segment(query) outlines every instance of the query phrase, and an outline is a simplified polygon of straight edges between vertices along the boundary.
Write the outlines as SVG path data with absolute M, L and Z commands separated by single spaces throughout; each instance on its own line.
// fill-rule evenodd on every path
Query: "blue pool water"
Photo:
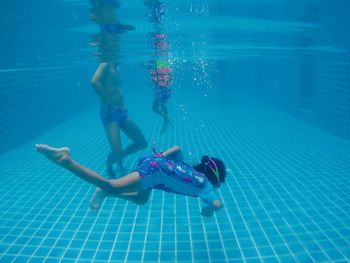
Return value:
M 34 152 L 34 143 L 45 143 L 56 146 L 70 146 L 73 159 L 106 176 L 105 161 L 109 146 L 99 118 L 98 100 L 89 82 L 98 64 L 91 54 L 97 50 L 87 44 L 99 28 L 88 19 L 90 4 L 86 1 L 75 0 L 16 2 L 5 0 L 0 2 L 0 31 L 4 37 L 0 41 L 0 207 L 0 262 L 189 262 L 193 263 L 252 262 L 350 262 L 350 44 L 348 16 L 350 3 L 340 0 L 336 5 L 330 1 L 213 1 L 124 1 L 117 16 L 123 23 L 135 26 L 135 31 L 123 34 L 120 49 L 122 88 L 129 114 L 141 129 L 149 143 L 147 149 L 126 157 L 124 163 L 129 172 L 135 168 L 139 157 L 152 148 L 152 142 L 156 142 L 158 149 L 165 149 L 175 144 L 181 145 L 185 159 L 194 163 L 207 153 L 225 161 L 227 172 L 226 183 L 217 191 L 225 206 L 211 218 L 201 217 L 200 210 L 203 205 L 199 199 L 153 190 L 147 205 L 138 206 L 122 199 L 107 198 L 98 212 L 89 210 L 89 200 L 95 188 Z M 152 94 L 150 75 L 140 64 L 155 55 L 150 33 L 154 32 L 154 25 L 147 14 L 150 3 L 163 3 L 164 13 L 161 31 L 166 32 L 170 46 L 167 55 L 173 68 L 172 96 L 169 102 L 169 112 L 172 125 L 166 133 L 161 133 L 162 119 L 151 110 Z M 128 143 L 128 139 L 122 134 L 122 144 Z

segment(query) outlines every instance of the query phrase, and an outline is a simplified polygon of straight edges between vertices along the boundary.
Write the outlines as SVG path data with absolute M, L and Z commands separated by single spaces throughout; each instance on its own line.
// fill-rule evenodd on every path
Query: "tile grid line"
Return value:
M 54 199 L 59 193 L 60 192 L 56 192 L 55 194 L 51 196 L 51 197 L 47 203 L 45 207 L 45 204 L 41 209 L 40 211 L 44 210 L 44 209 L 50 202 L 50 200 L 54 200 Z M 38 228 L 34 233 L 34 236 L 36 232 L 37 233 L 40 228 L 44 223 L 46 221 L 43 221 Z M 50 190 L 46 192 L 47 193 L 40 198 L 42 199 L 48 195 L 50 194 Z M 28 240 L 21 250 L 21 251 L 28 245 L 29 241 L 30 240 Z M 56 203 L 54 209 L 57 208 L 57 207 L 59 203 Z M 13 244 L 20 236 L 19 234 L 16 240 L 14 240 Z M 64 186 L 64 185 L 62 185 L 60 189 L 65 187 Z M 37 217 L 36 215 L 31 222 Z M 3 255 L 3 257 L 6 253 L 6 250 Z M 22 233 L 26 230 L 24 229 L 23 229 Z M 46 218 L 48 218 L 48 215 L 46 215 Z M 33 252 L 37 251 L 37 249 Z M 54 188 L 54 186 L 51 187 Z M 9 249 L 11 246 L 8 248 Z M 0 259 L 1 261 L 1 257 Z
M 205 128 L 205 133 L 199 133 L 198 139 L 205 143 L 201 143 L 203 144 L 200 144 L 201 151 L 205 153 L 205 149 L 210 149 L 210 147 L 208 143 L 208 140 L 204 138 L 209 138 L 210 142 L 211 140 L 212 145 L 216 145 L 218 144 L 213 141 L 214 133 L 215 134 L 212 129 Z M 220 240 L 223 250 L 224 255 L 225 257 L 225 261 L 228 262 L 229 261 L 228 256 L 226 252 L 224 243 L 222 235 L 220 228 L 215 212 L 214 211 L 214 216 L 213 216 L 217 227 Z M 221 189 L 216 189 L 217 193 L 218 191 L 221 197 L 222 196 L 220 190 Z M 200 118 L 201 119 L 205 119 L 203 115 L 201 113 Z M 220 200 L 223 202 L 223 199 Z M 213 125 L 217 127 L 219 126 Z M 209 155 L 210 157 L 210 153 L 208 153 Z M 210 122 L 205 122 L 208 123 Z
M 268 241 L 270 246 L 277 258 L 278 258 L 277 254 L 272 245 L 266 233 L 262 227 L 260 223 L 259 224 L 259 225 L 265 237 Z M 233 192 L 229 184 L 226 184 L 230 192 L 234 199 L 239 211 L 242 218 L 244 218 L 242 213 L 237 202 L 235 196 L 234 198 Z M 260 258 L 262 258 L 262 257 L 259 252 L 256 244 L 249 231 L 250 238 L 252 239 L 254 246 L 257 251 Z M 228 123 L 223 120 L 220 122 L 223 123 L 229 130 Z M 234 161 L 231 156 L 233 155 L 231 154 L 227 156 L 229 157 L 227 158 L 231 159 L 231 162 L 234 163 Z M 272 223 L 272 219 L 270 217 L 268 212 L 264 209 L 270 220 Z M 240 186 L 240 184 L 236 181 L 235 177 L 233 177 L 236 182 L 236 184 L 239 188 Z M 248 225 L 244 222 L 245 227 L 248 229 L 249 229 Z M 237 139 L 236 144 L 239 145 L 240 143 L 239 139 L 238 141 Z M 292 254 L 292 252 L 289 247 L 290 246 L 287 246 L 291 254 Z M 281 233 L 276 229 L 280 235 L 282 237 Z M 247 163 L 249 159 L 250 158 L 246 158 Z M 240 170 L 240 168 L 238 167 L 235 169 Z M 244 174 L 242 173 L 244 172 L 240 171 L 240 174 Z M 248 171 L 250 170 L 246 168 L 247 172 Z M 250 209 L 253 211 L 251 207 L 250 205 Z M 247 200 L 246 196 L 245 199 Z M 238 149 L 237 149 L 238 151 L 240 150 Z M 285 242 L 286 244 L 288 243 L 286 242 Z
M 255 241 L 249 229 L 249 228 L 245 221 L 244 224 L 247 229 L 249 233 L 250 238 L 258 255 L 261 261 L 262 259 L 262 257 Z M 230 185 L 228 184 L 226 184 L 234 200 L 243 219 L 244 218 L 240 210 L 238 203 L 236 202 L 236 198 L 234 197 L 233 192 Z M 218 119 L 219 118 L 215 118 L 216 123 L 217 123 L 216 127 L 220 127 L 218 126 L 220 122 Z M 257 218 L 256 214 L 254 212 L 253 208 L 249 205 L 249 206 L 250 209 L 253 213 L 256 218 Z M 273 248 L 270 242 L 270 245 L 272 249 L 276 256 L 275 250 L 274 252 Z M 239 185 L 236 181 L 236 185 L 240 188 L 240 183 Z M 267 237 L 265 232 L 263 230 L 263 232 L 266 238 Z M 221 119 L 221 123 L 227 123 L 222 120 Z M 248 200 L 245 196 L 246 201 L 249 201 Z M 234 161 L 229 157 L 231 159 L 232 163 Z M 228 156 L 233 156 L 229 154 Z M 242 174 L 243 174 L 241 170 L 240 172 Z M 209 138 L 212 138 L 210 135 Z M 248 204 L 250 203 L 248 202 Z M 213 119 L 212 120 L 213 122 Z
M 193 235 L 191 227 L 190 212 L 189 205 L 189 201 L 187 195 L 185 198 L 187 214 L 186 212 L 186 216 L 189 232 L 190 249 L 191 255 L 191 263 L 195 263 L 194 256 L 193 239 Z M 185 135 L 184 132 L 181 132 L 180 135 L 180 144 L 182 148 L 186 140 L 186 143 L 188 138 L 187 134 L 187 130 L 185 130 Z M 181 129 L 181 125 L 179 125 L 179 129 Z M 188 147 L 189 147 L 188 143 L 187 146 Z
M 193 135 L 194 134 L 189 131 L 188 125 L 185 125 L 184 129 L 185 131 L 187 144 L 189 148 L 190 146 L 190 145 L 194 148 L 192 149 L 196 149 L 195 155 L 196 155 L 197 159 L 200 159 L 200 157 L 197 151 L 197 148 L 193 147 L 195 146 L 190 144 L 190 139 L 191 137 L 191 142 L 194 144 L 195 141 Z M 203 232 L 206 247 L 206 251 L 208 256 L 209 263 L 213 262 L 209 251 L 208 239 L 205 226 L 203 220 L 203 219 L 200 214 L 200 220 L 201 226 L 204 231 Z M 199 209 L 199 211 L 196 211 L 196 213 L 200 213 L 200 210 L 201 205 L 200 200 L 196 200 L 197 206 Z
M 275 228 L 284 240 L 283 236 L 276 227 L 275 225 Z M 265 210 L 271 222 L 273 222 L 271 218 L 269 216 L 269 212 L 268 214 L 266 210 Z M 293 254 L 292 250 L 289 249 L 291 253 L 291 254 L 294 258 L 294 252 Z M 245 129 L 246 134 L 248 132 L 250 132 L 249 129 Z M 245 161 L 249 163 L 250 161 L 248 157 Z M 280 200 L 283 200 L 284 203 L 284 200 L 280 195 Z M 288 249 L 289 247 L 289 246 L 287 242 L 286 242 Z M 272 186 L 271 183 L 269 183 L 268 181 L 266 182 Z M 290 193 L 286 190 L 285 188 L 285 192 Z M 285 205 L 288 207 L 289 207 L 286 203 Z M 277 191 L 276 193 L 278 195 L 279 195 Z M 311 257 L 310 253 L 309 256 Z M 273 248 L 272 245 L 271 248 Z M 298 260 L 296 259 L 295 259 L 296 261 Z M 283 185 L 282 186 L 284 189 Z M 294 214 L 293 211 L 292 213 Z M 271 243 L 270 244 L 271 246 Z
M 307 215 L 310 221 L 311 220 L 314 224 L 314 225 L 318 225 L 318 223 L 313 220 L 312 217 L 308 216 L 308 213 L 302 209 L 300 209 L 304 211 L 305 215 Z M 286 173 L 290 173 L 290 171 L 289 170 L 285 170 L 284 166 L 281 166 L 281 168 L 283 171 L 284 169 Z M 341 237 L 341 234 L 333 227 L 332 227 L 334 232 L 338 233 Z M 300 195 L 302 195 L 302 194 L 297 187 L 296 189 L 295 187 L 295 191 L 299 192 Z M 343 253 L 339 251 L 340 255 L 341 253 L 344 258 L 348 258 Z M 327 197 L 329 196 L 324 196 L 330 201 L 328 202 L 332 203 L 334 202 Z M 333 240 L 328 240 L 335 246 L 333 247 L 338 247 L 331 241 Z M 288 167 L 292 170 L 294 170 L 294 168 L 292 166 Z M 310 180 L 306 177 L 302 178 L 305 179 L 307 181 L 309 181 Z M 280 153 L 278 152 L 276 152 L 276 155 L 280 156 Z M 324 184 L 323 180 L 318 183 Z M 322 229 L 323 228 L 319 228 L 321 232 L 323 232 Z M 307 201 L 311 207 L 313 206 Z M 318 199 L 317 196 L 313 196 L 317 199 Z M 323 218 L 324 218 L 321 214 L 319 215 Z M 303 225 L 301 221 L 300 223 L 302 225 Z M 316 240 L 314 241 L 317 243 L 318 243 Z M 301 181 L 298 182 L 302 183 Z M 333 205 L 337 206 L 336 204 Z M 298 240 L 300 241 L 299 237 Z M 294 188 L 293 185 L 292 187 Z M 297 178 L 296 180 L 298 180 Z M 325 221 L 327 221 L 326 219 Z M 283 188 L 283 185 L 282 186 Z
M 36 196 L 30 196 L 32 197 L 28 199 L 25 195 L 21 195 L 23 196 L 19 198 L 17 198 L 15 202 L 8 206 L 6 211 L 8 211 L 14 206 L 20 205 L 18 204 L 21 203 L 23 199 L 26 199 L 25 204 L 30 204 L 31 200 L 36 198 L 34 197 Z M 42 187 L 36 190 L 40 191 L 43 190 L 45 188 L 45 184 L 42 184 L 43 181 L 47 180 L 46 178 L 42 178 L 36 185 L 38 185 Z M 24 217 L 28 215 L 29 215 L 32 210 L 30 210 L 26 213 L 25 213 Z M 20 213 L 20 211 L 18 209 L 17 211 L 14 215 L 13 213 L 12 216 Z M 11 218 L 7 218 L 6 222 L 10 222 L 11 220 Z M 15 227 L 22 221 L 18 221 L 14 227 Z M 26 184 L 23 184 L 23 189 L 27 188 L 26 187 Z M 29 208 L 30 206 L 33 210 L 34 209 L 33 206 L 28 205 Z M 2 243 L 6 236 L 1 240 Z M 44 199 L 45 196 L 42 196 L 41 199 Z M 14 195 L 10 195 L 12 196 L 13 199 L 14 197 Z M 10 192 L 10 190 L 12 188 L 8 188 Z M 51 187 L 54 188 L 54 186 Z M 31 222 L 33 220 L 32 218 Z M 10 198 L 9 200 L 11 200 Z
M 160 263 L 161 261 L 162 244 L 163 228 L 164 211 L 164 204 L 165 194 L 163 190 L 161 194 L 162 196 L 162 201 L 161 199 L 162 204 L 160 210 L 161 208 L 160 225 L 160 233 L 159 238 L 158 253 L 158 258 L 157 262 Z
M 56 241 L 53 245 L 52 249 L 49 251 L 48 255 L 52 252 L 53 248 L 55 248 L 58 241 L 63 234 L 67 228 L 70 222 L 71 222 L 78 210 L 78 208 L 83 205 L 83 202 L 80 202 L 79 207 L 77 207 L 76 208 L 69 220 L 66 224 L 64 228 L 62 229 L 62 233 L 58 236 Z M 71 199 L 71 200 L 66 207 L 61 213 L 60 218 L 59 216 L 56 222 L 60 219 L 67 209 L 67 208 L 73 201 L 78 192 L 77 190 Z M 89 192 L 90 188 L 88 191 L 87 190 L 84 196 L 84 199 L 81 200 L 83 200 L 85 199 L 90 191 Z M 83 187 L 83 183 L 81 183 L 79 189 L 82 189 Z M 68 244 L 63 254 L 63 255 L 65 254 L 68 248 Z M 88 213 L 88 211 L 86 211 L 85 215 L 89 214 Z
M 119 236 L 122 224 L 122 223 L 124 220 L 128 205 L 128 204 L 127 202 L 124 206 L 123 212 L 120 220 L 116 234 L 114 239 L 112 249 L 110 250 L 114 251 L 115 249 L 115 245 L 116 247 L 117 240 Z M 113 253 L 114 252 L 110 253 L 110 255 L 108 259 L 108 262 L 112 261 L 111 260 L 111 258 Z M 120 203 L 118 199 L 117 202 L 118 203 Z M 125 256 L 124 259 L 125 261 Z
M 110 223 L 113 216 L 113 214 L 112 212 L 116 207 L 119 203 L 117 201 L 113 203 L 112 210 L 111 212 L 110 212 L 102 232 L 101 234 L 101 238 L 99 240 L 95 251 L 92 257 L 92 261 L 94 261 L 96 260 L 96 256 L 98 252 L 101 245 L 103 239 L 107 232 L 107 231 L 109 224 Z M 109 255 L 113 254 L 112 253 L 112 251 L 109 251 Z M 95 187 L 93 186 L 90 188 L 95 189 Z M 108 197 L 109 196 L 105 197 L 108 198 Z M 109 262 L 108 260 L 107 262 Z M 101 207 L 100 208 L 101 210 Z
M 144 239 L 143 244 L 142 251 L 141 262 L 144 263 L 145 261 L 145 255 L 147 239 L 149 233 L 150 219 L 152 209 L 153 199 L 153 194 L 151 191 L 150 196 L 150 203 L 148 211 L 147 221 L 146 226 L 146 230 Z
M 133 235 L 134 233 L 135 225 L 137 220 L 136 220 L 138 216 L 139 210 L 139 206 L 137 205 L 134 217 L 134 221 L 133 222 L 131 231 L 129 240 L 128 245 L 126 252 L 125 259 L 124 258 L 124 263 L 127 263 L 128 257 L 130 252 L 130 248 L 132 240 Z M 130 202 L 129 200 L 128 202 Z
M 76 191 L 71 200 L 66 206 L 63 210 L 60 215 L 57 219 L 55 223 L 52 227 L 51 230 L 54 227 L 57 222 L 59 222 L 60 218 L 65 214 L 65 210 L 66 211 L 68 206 L 73 202 L 74 198 L 78 193 L 78 191 Z M 60 238 L 63 234 L 66 229 L 67 229 L 68 224 L 68 222 L 64 228 L 63 228 L 61 233 L 57 238 L 56 242 L 54 243 L 52 247 L 49 251 L 49 252 L 45 258 L 48 258 L 50 254 L 55 247 L 55 246 Z M 77 212 L 77 208 L 69 221 L 70 223 L 72 220 L 72 219 L 76 213 Z M 50 231 L 48 231 L 48 233 L 46 237 L 44 238 L 47 238 Z M 87 194 L 86 192 L 85 197 Z M 83 186 L 79 187 L 82 188 L 82 187 Z M 79 204 L 82 205 L 82 203 Z M 40 247 L 40 244 L 39 245 Z

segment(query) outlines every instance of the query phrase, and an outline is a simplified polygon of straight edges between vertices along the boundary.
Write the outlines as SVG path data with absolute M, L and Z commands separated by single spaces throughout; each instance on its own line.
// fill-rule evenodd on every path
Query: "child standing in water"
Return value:
M 143 63 L 143 66 L 147 67 L 147 68 L 151 74 L 153 85 L 153 93 L 152 110 L 163 118 L 163 126 L 160 132 L 164 133 L 171 124 L 170 123 L 167 104 L 169 99 L 171 96 L 171 90 L 170 86 L 172 82 L 172 70 L 168 61 L 156 60 L 158 61 L 152 61 Z
M 96 92 L 100 98 L 101 104 L 100 111 L 100 115 L 111 149 L 112 150 L 107 159 L 107 171 L 109 178 L 114 178 L 113 162 L 117 164 L 121 171 L 125 171 L 122 160 L 128 155 L 143 149 L 147 147 L 147 142 L 143 134 L 134 121 L 129 118 L 127 109 L 124 105 L 124 101 L 121 89 L 121 83 L 119 70 L 116 62 L 102 62 L 99 66 L 94 75 L 91 82 Z M 122 130 L 126 136 L 132 140 L 132 143 L 123 149 L 120 138 Z
M 118 64 L 120 61 L 119 57 L 120 53 L 120 42 L 119 35 L 135 28 L 132 26 L 120 24 L 117 18 L 117 9 L 119 6 L 119 1 L 111 0 L 90 0 L 93 7 L 90 11 L 90 18 L 100 26 L 100 33 L 93 38 L 89 45 L 98 47 L 99 51 L 97 54 L 100 63 L 92 78 L 91 83 L 101 101 L 100 114 L 102 122 L 111 150 L 107 159 L 107 172 L 109 178 L 115 178 L 113 164 L 116 163 L 122 172 L 125 170 L 123 163 L 123 159 L 130 154 L 134 153 L 145 148 L 147 144 L 145 137 L 134 121 L 132 121 L 128 115 L 128 111 L 124 104 L 124 100 L 121 89 L 122 85 Z M 121 131 L 133 142 L 124 148 L 121 143 Z
M 68 170 L 85 181 L 98 187 L 90 201 L 90 206 L 93 210 L 97 210 L 101 205 L 104 198 L 110 195 L 126 199 L 140 205 L 145 204 L 148 200 L 151 189 L 157 189 L 182 195 L 196 197 L 200 197 L 205 204 L 200 213 L 204 216 L 211 216 L 222 207 L 222 202 L 218 197 L 215 190 L 225 181 L 226 172 L 224 163 L 220 160 L 206 156 L 203 156 L 200 163 L 192 167 L 181 160 L 182 156 L 181 151 L 179 146 L 175 146 L 162 153 L 155 153 L 139 159 L 137 167 L 135 171 L 121 178 L 109 180 L 95 172 L 81 165 L 70 157 L 70 149 L 66 147 L 60 148 L 56 148 L 42 144 L 35 145 L 37 151 L 45 156 L 50 160 Z

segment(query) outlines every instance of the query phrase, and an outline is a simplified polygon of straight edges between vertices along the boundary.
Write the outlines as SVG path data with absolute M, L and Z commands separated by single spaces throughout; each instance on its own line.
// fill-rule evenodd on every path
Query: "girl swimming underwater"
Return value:
M 182 161 L 182 156 L 180 146 L 175 146 L 162 153 L 154 153 L 139 159 L 137 167 L 134 171 L 127 175 L 117 179 L 106 179 L 102 176 L 86 167 L 83 166 L 71 158 L 69 147 L 57 148 L 42 144 L 35 145 L 37 151 L 45 156 L 50 160 L 68 170 L 90 184 L 97 186 L 96 191 L 90 201 L 90 206 L 93 210 L 97 210 L 101 205 L 104 198 L 110 195 L 129 200 L 139 205 L 147 203 L 151 189 L 157 189 L 182 195 L 196 197 L 200 197 L 205 204 L 200 213 L 204 216 L 211 216 L 222 207 L 222 202 L 218 197 L 215 190 L 225 181 L 226 172 L 224 163 L 220 160 L 206 156 L 202 157 L 201 162 L 193 167 Z

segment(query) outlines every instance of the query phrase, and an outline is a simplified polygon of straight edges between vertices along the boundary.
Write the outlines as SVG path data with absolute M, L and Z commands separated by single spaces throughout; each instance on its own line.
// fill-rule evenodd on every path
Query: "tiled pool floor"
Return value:
M 181 145 L 187 157 L 194 161 L 207 153 L 225 160 L 229 171 L 227 182 L 219 191 L 226 206 L 214 218 L 202 218 L 199 213 L 201 204 L 198 199 L 154 191 L 148 204 L 140 207 L 122 200 L 109 198 L 97 214 L 89 210 L 88 202 L 93 190 L 91 186 L 51 163 L 34 151 L 33 144 L 38 142 L 70 147 L 74 158 L 89 167 L 101 173 L 105 172 L 104 164 L 108 146 L 95 109 L 74 118 L 27 144 L 0 156 L 1 169 L 0 204 L 0 262 L 215 262 L 350 262 L 350 142 L 335 137 L 282 113 L 267 108 L 256 111 L 244 109 L 232 113 L 212 114 L 208 112 L 195 115 L 181 111 L 173 116 L 173 126 L 166 135 L 160 134 L 160 120 L 152 114 L 147 119 L 133 115 L 149 141 L 155 140 L 159 149 L 164 148 L 176 143 Z M 131 169 L 135 166 L 138 154 L 127 157 L 125 164 Z

